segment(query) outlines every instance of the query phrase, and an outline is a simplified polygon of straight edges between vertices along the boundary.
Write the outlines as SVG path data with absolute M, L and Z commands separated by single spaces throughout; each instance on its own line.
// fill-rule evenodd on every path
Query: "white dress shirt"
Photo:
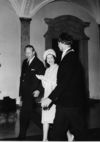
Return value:
M 63 59 L 65 55 L 72 51 L 74 51 L 74 49 L 67 49 L 63 51 L 62 55 L 61 60 Z
M 29 66 L 35 57 L 34 55 L 29 61 L 28 59 L 28 61 Z

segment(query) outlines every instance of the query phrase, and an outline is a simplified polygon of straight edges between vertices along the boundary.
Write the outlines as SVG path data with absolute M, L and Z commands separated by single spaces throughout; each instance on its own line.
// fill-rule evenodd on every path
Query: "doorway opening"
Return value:
M 74 41 L 73 42 L 72 46 L 76 52 L 80 60 L 84 70 L 85 74 L 85 82 L 87 90 L 88 95 L 89 97 L 89 80 L 88 63 L 88 41 L 89 39 L 85 33 L 85 28 L 89 26 L 90 23 L 89 22 L 85 22 L 78 18 L 74 16 L 70 15 L 63 15 L 58 17 L 51 19 L 53 18 L 46 18 L 44 19 L 46 24 L 48 25 L 48 29 L 44 36 L 45 38 L 45 47 L 46 49 L 53 48 L 55 51 L 57 55 L 57 61 L 59 64 L 61 57 L 61 52 L 58 47 L 58 43 L 57 40 L 59 36 L 62 32 L 65 32 L 72 36 Z

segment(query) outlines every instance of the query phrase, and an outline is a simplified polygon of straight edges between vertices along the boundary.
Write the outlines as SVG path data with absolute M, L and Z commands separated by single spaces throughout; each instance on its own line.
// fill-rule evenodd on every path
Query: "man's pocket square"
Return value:
M 35 71 L 35 69 L 31 69 L 31 71 Z

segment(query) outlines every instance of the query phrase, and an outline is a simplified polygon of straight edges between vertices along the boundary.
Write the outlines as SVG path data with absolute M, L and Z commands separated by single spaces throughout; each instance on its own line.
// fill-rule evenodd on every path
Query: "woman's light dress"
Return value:
M 44 76 L 42 80 L 42 84 L 44 88 L 44 97 L 42 98 L 47 98 L 54 89 L 56 87 L 57 83 L 57 76 L 58 66 L 59 65 L 55 64 L 46 69 L 45 75 Z M 42 108 L 42 118 L 41 122 L 43 123 L 47 122 L 48 123 L 53 123 L 55 116 L 56 110 L 56 106 L 54 103 L 51 108 L 48 110 L 43 110 Z

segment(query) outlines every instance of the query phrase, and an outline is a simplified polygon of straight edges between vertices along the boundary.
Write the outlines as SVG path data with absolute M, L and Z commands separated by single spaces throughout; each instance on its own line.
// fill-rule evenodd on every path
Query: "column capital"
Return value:
M 32 19 L 33 18 L 29 18 L 21 17 L 19 18 L 21 22 L 26 22 L 30 23 Z

